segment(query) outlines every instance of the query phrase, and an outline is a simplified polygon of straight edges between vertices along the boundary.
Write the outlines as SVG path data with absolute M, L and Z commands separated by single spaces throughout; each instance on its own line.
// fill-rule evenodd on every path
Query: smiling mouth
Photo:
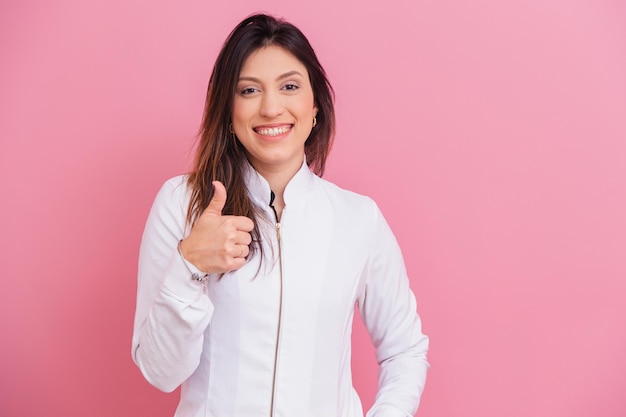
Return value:
M 284 126 L 275 127 L 267 128 L 255 128 L 254 131 L 259 134 L 263 136 L 271 136 L 269 137 L 281 135 L 288 132 L 293 127 L 290 125 L 286 125 Z

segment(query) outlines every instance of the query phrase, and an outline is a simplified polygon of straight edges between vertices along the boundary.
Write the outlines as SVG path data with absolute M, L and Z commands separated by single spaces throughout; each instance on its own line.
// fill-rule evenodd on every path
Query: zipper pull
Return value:
M 280 223 L 278 222 L 277 221 L 276 226 L 277 238 L 279 242 L 281 238 L 280 231 Z

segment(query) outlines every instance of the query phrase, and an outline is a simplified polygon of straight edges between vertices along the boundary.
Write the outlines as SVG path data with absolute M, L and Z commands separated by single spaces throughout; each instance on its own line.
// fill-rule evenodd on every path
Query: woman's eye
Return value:
M 256 88 L 250 87 L 248 87 L 241 90 L 240 89 L 240 94 L 244 95 L 248 95 L 254 93 L 258 91 Z
M 283 87 L 285 90 L 292 91 L 296 90 L 300 88 L 297 84 L 296 84 L 291 83 L 287 84 Z

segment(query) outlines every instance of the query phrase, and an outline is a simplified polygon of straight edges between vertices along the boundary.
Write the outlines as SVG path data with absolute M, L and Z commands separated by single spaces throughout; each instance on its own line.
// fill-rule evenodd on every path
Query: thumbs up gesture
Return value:
M 247 217 L 239 216 L 221 215 L 226 202 L 227 193 L 223 183 L 213 180 L 214 194 L 208 206 L 196 221 L 189 235 L 181 243 L 180 247 L 183 257 L 201 271 L 211 273 L 224 273 L 238 269 L 246 263 L 245 258 L 249 253 L 249 245 L 252 239 L 250 233 L 254 227 L 253 221 Z

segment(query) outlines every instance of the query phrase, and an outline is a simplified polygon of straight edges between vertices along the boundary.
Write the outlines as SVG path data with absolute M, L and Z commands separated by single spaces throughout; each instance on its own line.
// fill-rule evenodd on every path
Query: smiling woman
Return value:
M 192 173 L 168 180 L 157 196 L 147 222 L 140 250 L 138 291 L 132 351 L 133 358 L 147 380 L 161 390 L 171 391 L 183 385 L 176 417 L 234 416 L 363 417 L 362 405 L 351 381 L 351 330 L 355 303 L 373 341 L 380 370 L 378 394 L 368 417 L 405 417 L 416 413 L 426 378 L 428 339 L 423 333 L 399 246 L 376 204 L 368 198 L 343 190 L 321 178 L 334 135 L 333 91 L 307 39 L 295 26 L 267 15 L 254 15 L 244 20 L 231 33 L 219 55 L 208 88 L 201 138 Z
M 282 47 L 276 46 L 268 46 L 252 53 L 246 60 L 242 68 L 234 101 L 232 118 L 234 132 L 246 151 L 249 161 L 262 176 L 269 181 L 277 197 L 274 204 L 280 212 L 284 206 L 282 197 L 285 186 L 301 166 L 304 156 L 305 143 L 316 121 L 317 107 L 306 67 L 294 56 Z

